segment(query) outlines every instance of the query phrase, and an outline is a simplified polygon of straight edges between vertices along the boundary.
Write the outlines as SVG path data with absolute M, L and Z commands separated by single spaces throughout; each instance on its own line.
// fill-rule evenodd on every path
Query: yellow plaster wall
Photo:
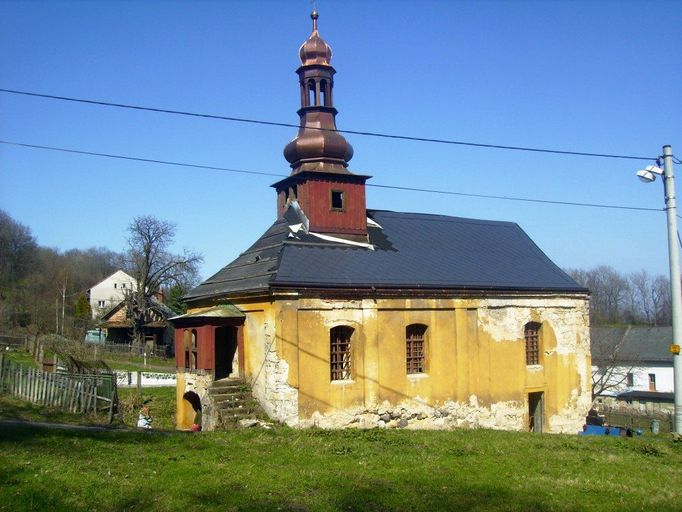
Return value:
M 589 358 L 589 340 L 580 339 L 588 328 L 585 318 L 571 312 L 585 301 L 573 299 L 557 308 L 543 300 L 529 299 L 510 305 L 514 300 L 492 305 L 486 300 L 438 299 L 407 299 L 340 301 L 303 299 L 284 302 L 279 306 L 277 335 L 279 355 L 289 363 L 288 384 L 299 389 L 299 417 L 306 418 L 315 413 L 328 414 L 360 408 L 371 408 L 385 401 L 395 404 L 415 402 L 436 406 L 447 401 L 466 402 L 473 396 L 479 406 L 489 407 L 498 402 L 514 402 L 527 410 L 527 394 L 536 391 L 545 392 L 545 421 L 564 410 L 573 395 L 585 395 L 585 375 L 579 374 L 577 358 Z M 329 330 L 337 325 L 348 325 L 355 329 L 352 341 L 353 377 L 351 381 L 330 382 L 329 347 Z M 405 365 L 405 327 L 413 322 L 428 325 L 426 344 L 426 370 L 423 374 L 407 375 Z M 542 322 L 541 365 L 526 367 L 523 327 L 529 320 Z M 576 351 L 567 346 L 559 351 L 552 321 L 567 315 L 574 317 L 563 321 L 563 330 L 572 331 L 581 350 Z M 540 309 L 530 306 L 542 304 Z
M 195 412 L 189 402 L 183 398 L 186 387 L 186 379 L 184 373 L 178 373 L 176 384 L 176 427 L 180 430 L 190 430 L 195 414 Z
M 293 425 L 316 414 L 354 413 L 360 410 L 369 410 L 387 402 L 396 406 L 418 404 L 433 407 L 455 402 L 493 410 L 498 403 L 514 408 L 516 416 L 527 414 L 527 394 L 539 390 L 545 393 L 545 426 L 556 431 L 570 431 L 589 405 L 589 329 L 586 297 L 527 296 L 492 299 L 389 299 L 333 300 L 288 297 L 266 302 L 234 302 L 246 315 L 244 330 L 245 376 L 269 414 Z M 340 325 L 352 326 L 352 380 L 330 382 L 329 329 Z M 425 373 L 407 376 L 405 365 L 405 327 L 414 323 L 427 324 Z M 529 321 L 541 322 L 541 365 L 526 367 L 523 327 Z M 178 426 L 191 420 L 192 411 L 187 411 L 180 390 L 178 396 Z M 178 390 L 184 386 L 179 379 Z

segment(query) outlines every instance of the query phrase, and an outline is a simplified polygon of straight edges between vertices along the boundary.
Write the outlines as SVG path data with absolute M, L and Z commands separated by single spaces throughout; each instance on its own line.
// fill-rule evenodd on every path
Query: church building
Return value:
M 482 428 L 577 433 L 590 406 L 589 293 L 555 265 L 515 223 L 418 213 L 367 209 L 365 195 L 366 176 L 352 173 L 348 167 L 354 150 L 335 126 L 333 51 L 318 33 L 318 14 L 312 13 L 312 33 L 299 50 L 300 126 L 297 136 L 283 149 L 292 174 L 272 185 L 277 195 L 277 217 L 271 227 L 236 259 L 187 294 L 188 313 L 173 320 L 176 330 L 178 429 L 189 429 L 198 408 L 202 410 L 204 430 L 216 429 L 218 410 L 210 388 L 231 379 L 241 379 L 270 419 L 292 426 L 331 428 Z

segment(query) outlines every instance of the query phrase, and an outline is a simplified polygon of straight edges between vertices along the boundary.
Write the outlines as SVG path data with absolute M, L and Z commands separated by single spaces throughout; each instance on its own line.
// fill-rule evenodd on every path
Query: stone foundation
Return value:
M 525 430 L 524 416 L 526 412 L 526 403 L 513 401 L 500 402 L 488 407 L 479 406 L 476 395 L 472 395 L 467 403 L 448 401 L 441 405 L 433 407 L 427 405 L 417 399 L 403 402 L 396 406 L 385 402 L 376 408 L 348 410 L 326 415 L 315 412 L 310 419 L 302 420 L 298 425 L 302 427 L 317 427 L 327 429 L 352 428 L 368 429 L 375 428 L 397 428 L 435 430 L 478 428 L 485 428 L 503 430 Z

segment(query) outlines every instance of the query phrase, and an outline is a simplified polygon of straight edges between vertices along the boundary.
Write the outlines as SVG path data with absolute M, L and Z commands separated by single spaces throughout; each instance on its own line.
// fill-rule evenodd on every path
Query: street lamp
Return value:
M 679 347 L 682 342 L 682 287 L 680 279 L 680 267 L 677 222 L 677 213 L 673 167 L 673 155 L 671 146 L 667 145 L 663 147 L 663 169 L 657 166 L 648 166 L 644 169 L 637 172 L 637 176 L 644 182 L 654 182 L 657 175 L 662 176 L 664 188 L 665 209 L 667 215 L 668 245 L 672 311 L 672 324 L 673 336 L 671 348 L 673 355 L 674 389 L 674 431 L 678 434 L 682 434 L 682 357 L 679 352 Z

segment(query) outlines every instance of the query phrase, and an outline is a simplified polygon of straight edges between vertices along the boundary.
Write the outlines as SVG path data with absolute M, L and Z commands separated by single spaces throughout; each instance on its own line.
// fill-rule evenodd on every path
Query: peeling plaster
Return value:
M 264 344 L 265 358 L 261 374 L 252 387 L 253 393 L 266 413 L 273 419 L 291 426 L 296 426 L 298 422 L 298 390 L 288 384 L 289 364 L 277 355 L 273 336 L 268 330 L 268 325 L 266 321 L 264 328 Z
M 488 408 L 479 406 L 477 397 L 473 394 L 467 403 L 448 401 L 440 406 L 431 407 L 420 397 L 403 401 L 396 405 L 385 402 L 374 408 L 352 408 L 328 414 L 321 414 L 318 410 L 309 418 L 300 422 L 299 427 L 317 427 L 327 429 L 352 428 L 364 429 L 375 428 L 396 428 L 434 430 L 442 430 L 483 428 L 520 431 L 525 429 L 525 403 L 514 401 L 497 402 Z

